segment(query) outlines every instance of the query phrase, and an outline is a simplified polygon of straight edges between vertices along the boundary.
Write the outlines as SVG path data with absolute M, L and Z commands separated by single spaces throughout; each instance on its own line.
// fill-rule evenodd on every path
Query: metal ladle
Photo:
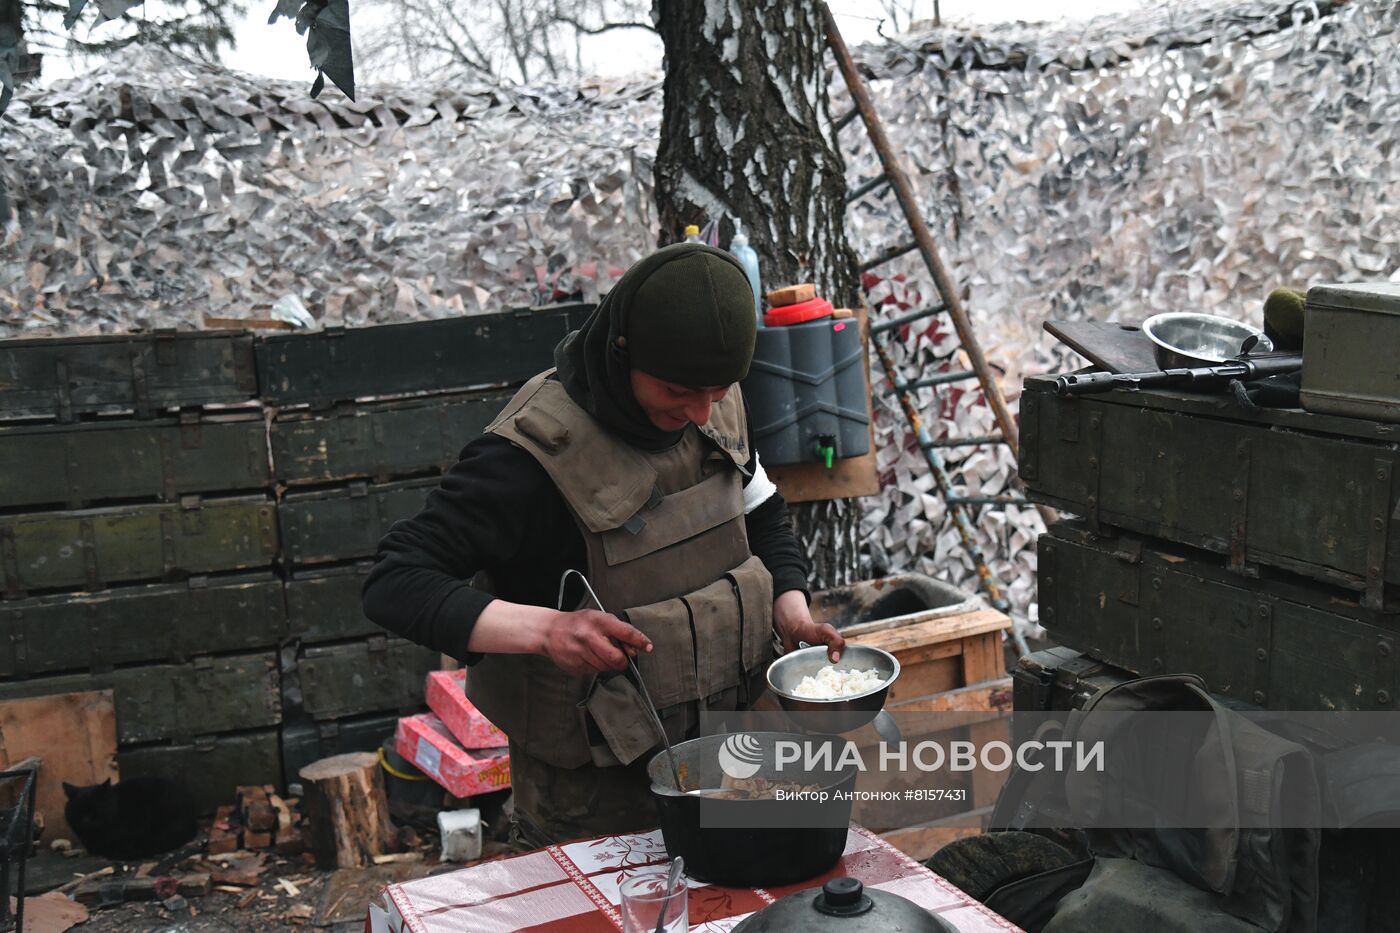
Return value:
M 684 792 L 672 746 L 640 672 L 633 658 L 624 647 L 623 652 L 654 724 L 660 736 L 666 752 L 677 791 Z M 602 605 L 585 574 L 575 569 L 567 569 L 561 576 L 556 606 L 562 612 L 565 583 L 571 574 L 577 576 L 600 611 L 609 612 Z

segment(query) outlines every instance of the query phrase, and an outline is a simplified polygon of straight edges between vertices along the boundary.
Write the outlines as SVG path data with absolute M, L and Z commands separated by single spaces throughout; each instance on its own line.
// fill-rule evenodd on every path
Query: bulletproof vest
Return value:
M 744 519 L 742 475 L 749 458 L 745 417 L 738 385 L 714 406 L 705 427 L 689 426 L 676 446 L 655 452 L 638 449 L 610 433 L 571 399 L 549 370 L 527 382 L 487 429 L 533 455 L 556 485 L 583 537 L 588 565 L 583 569 L 603 607 L 648 635 L 654 650 L 636 657 L 638 670 L 672 740 L 679 740 L 692 730 L 702 709 L 732 710 L 745 703 L 772 655 L 772 579 L 762 562 L 750 553 Z M 470 699 L 525 752 L 560 768 L 630 764 L 661 744 L 636 684 L 627 673 L 581 676 L 565 674 L 544 656 L 493 654 L 476 664 L 467 680 Z M 587 608 L 592 600 L 564 609 Z

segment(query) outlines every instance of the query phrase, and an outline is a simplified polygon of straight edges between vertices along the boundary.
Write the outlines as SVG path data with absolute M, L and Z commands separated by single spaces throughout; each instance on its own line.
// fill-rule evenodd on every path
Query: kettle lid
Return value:
M 904 933 L 956 933 L 955 929 L 939 917 L 905 898 L 888 892 L 865 888 L 860 880 L 849 877 L 839 877 L 826 881 L 819 891 L 805 890 L 788 896 L 752 914 L 735 927 L 733 933 L 782 933 L 799 930 L 809 933 L 887 933 L 893 929 Z

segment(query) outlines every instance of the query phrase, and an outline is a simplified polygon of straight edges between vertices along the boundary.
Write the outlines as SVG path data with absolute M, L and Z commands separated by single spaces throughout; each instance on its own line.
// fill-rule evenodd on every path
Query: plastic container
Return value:
M 782 327 L 768 326 L 758 331 L 753 362 L 743 388 L 750 410 L 754 440 L 762 461 L 769 466 L 819 462 L 829 466 L 836 460 L 863 455 L 869 451 L 869 417 L 864 374 L 864 350 L 856 320 L 827 318 Z
M 756 253 L 750 245 L 747 237 L 736 224 L 736 232 L 731 241 L 731 253 L 737 258 L 744 269 L 749 280 L 754 296 L 756 318 L 759 326 L 763 326 L 762 296 L 758 258 Z
M 764 324 L 772 327 L 793 325 L 831 316 L 834 310 L 830 302 L 818 296 L 803 302 L 773 308 L 764 315 Z

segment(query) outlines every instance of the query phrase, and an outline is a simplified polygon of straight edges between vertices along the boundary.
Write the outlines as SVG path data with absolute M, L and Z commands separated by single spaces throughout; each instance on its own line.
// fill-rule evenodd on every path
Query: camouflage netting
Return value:
M 284 295 L 296 294 L 323 323 L 367 324 L 496 310 L 578 291 L 591 300 L 655 242 L 650 170 L 661 118 L 658 80 L 557 90 L 366 88 L 359 105 L 339 98 L 307 99 L 305 89 L 144 52 L 111 64 L 102 74 L 20 93 L 2 122 L 3 173 L 18 210 L 0 258 L 0 335 L 110 332 L 156 326 L 198 326 L 204 315 L 258 316 Z M 1201 309 L 1259 322 L 1262 298 L 1274 284 L 1385 278 L 1400 265 L 1395 149 L 1400 132 L 1400 69 L 1394 62 L 1400 6 L 1373 0 L 1342 5 L 1270 2 L 1178 9 L 1055 27 L 1005 27 L 976 34 L 948 31 L 858 50 L 894 144 L 902 155 L 1013 405 L 1022 375 L 1064 367 L 1072 358 L 1040 331 L 1046 317 L 1137 321 L 1155 311 Z M 862 537 L 880 568 L 919 569 L 973 587 L 972 570 L 898 410 L 881 400 L 877 431 L 886 492 L 863 501 Z M 1014 509 L 978 517 L 1019 616 L 1033 618 L 1035 512 Z M 928 389 L 920 401 L 941 434 L 992 434 L 991 414 L 973 392 Z M 908 255 L 867 283 L 880 314 L 922 305 L 931 295 L 916 258 Z M 851 211 L 851 236 L 863 256 L 905 236 L 892 202 L 871 194 Z M 1005 492 L 1015 465 L 1004 448 L 977 448 L 952 464 L 969 495 Z M 955 350 L 946 327 L 921 325 L 895 350 L 907 373 Z M 853 185 L 876 173 L 857 124 L 842 132 Z

